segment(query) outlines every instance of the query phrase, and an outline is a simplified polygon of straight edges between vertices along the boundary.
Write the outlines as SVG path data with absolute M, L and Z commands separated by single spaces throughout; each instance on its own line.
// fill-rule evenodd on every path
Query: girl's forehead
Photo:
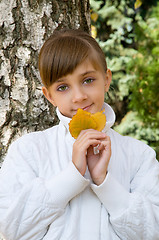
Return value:
M 82 76 L 86 75 L 87 74 L 96 72 L 97 69 L 95 67 L 89 59 L 86 59 L 86 60 L 81 63 L 82 64 L 76 65 L 78 66 L 74 69 L 74 73 L 76 73 Z
M 72 76 L 76 76 L 80 78 L 84 77 L 90 74 L 90 75 L 98 73 L 96 72 L 98 71 L 102 71 L 101 67 L 97 66 L 100 64 L 96 63 L 96 64 L 93 62 L 88 58 L 86 59 L 77 65 L 73 71 L 69 73 L 68 73 L 65 75 L 56 80 L 56 82 L 60 82 L 64 80 L 66 80 Z

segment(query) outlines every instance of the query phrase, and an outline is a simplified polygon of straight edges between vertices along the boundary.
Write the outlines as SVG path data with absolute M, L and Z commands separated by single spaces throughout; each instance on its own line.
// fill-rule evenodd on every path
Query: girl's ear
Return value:
M 112 78 L 112 74 L 110 69 L 107 69 L 106 75 L 105 78 L 105 92 L 108 92 L 111 82 Z
M 42 91 L 44 95 L 49 102 L 56 107 L 56 105 L 54 100 L 51 94 L 47 88 L 46 87 L 42 87 Z

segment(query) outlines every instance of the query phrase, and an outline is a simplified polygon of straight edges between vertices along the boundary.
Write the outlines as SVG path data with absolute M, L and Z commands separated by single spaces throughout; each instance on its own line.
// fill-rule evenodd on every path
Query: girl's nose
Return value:
M 87 99 L 87 93 L 86 95 L 85 91 L 82 91 L 84 90 L 77 88 L 79 89 L 77 89 L 73 91 L 72 102 L 76 103 L 77 102 L 81 102 L 86 99 Z

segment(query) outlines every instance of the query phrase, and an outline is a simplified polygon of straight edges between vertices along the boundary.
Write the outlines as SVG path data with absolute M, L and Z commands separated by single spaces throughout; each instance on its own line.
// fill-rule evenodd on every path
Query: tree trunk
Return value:
M 37 66 L 38 56 L 39 50 L 46 39 L 55 29 L 59 29 L 64 27 L 71 28 L 79 28 L 79 27 L 88 32 L 90 31 L 89 0 L 23 0 L 1 0 L 0 3 L 0 162 L 2 163 L 4 157 L 11 142 L 20 136 L 28 132 L 40 130 L 50 127 L 57 123 L 57 119 L 54 108 L 49 104 L 47 102 L 42 95 L 41 87 L 41 83 Z

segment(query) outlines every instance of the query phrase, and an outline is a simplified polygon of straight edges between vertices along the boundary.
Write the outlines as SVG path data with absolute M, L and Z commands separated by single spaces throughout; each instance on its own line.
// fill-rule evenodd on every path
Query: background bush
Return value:
M 91 8 L 92 30 L 93 35 L 99 43 L 105 53 L 108 66 L 112 70 L 113 78 L 111 88 L 109 94 L 106 98 L 106 101 L 112 105 L 117 115 L 117 120 L 114 128 L 120 133 L 124 135 L 128 135 L 144 141 L 156 150 L 158 156 L 159 158 L 159 73 L 159 1 L 153 1 L 135 0 L 137 1 L 117 0 L 112 1 L 108 0 L 104 1 L 90 0 Z

